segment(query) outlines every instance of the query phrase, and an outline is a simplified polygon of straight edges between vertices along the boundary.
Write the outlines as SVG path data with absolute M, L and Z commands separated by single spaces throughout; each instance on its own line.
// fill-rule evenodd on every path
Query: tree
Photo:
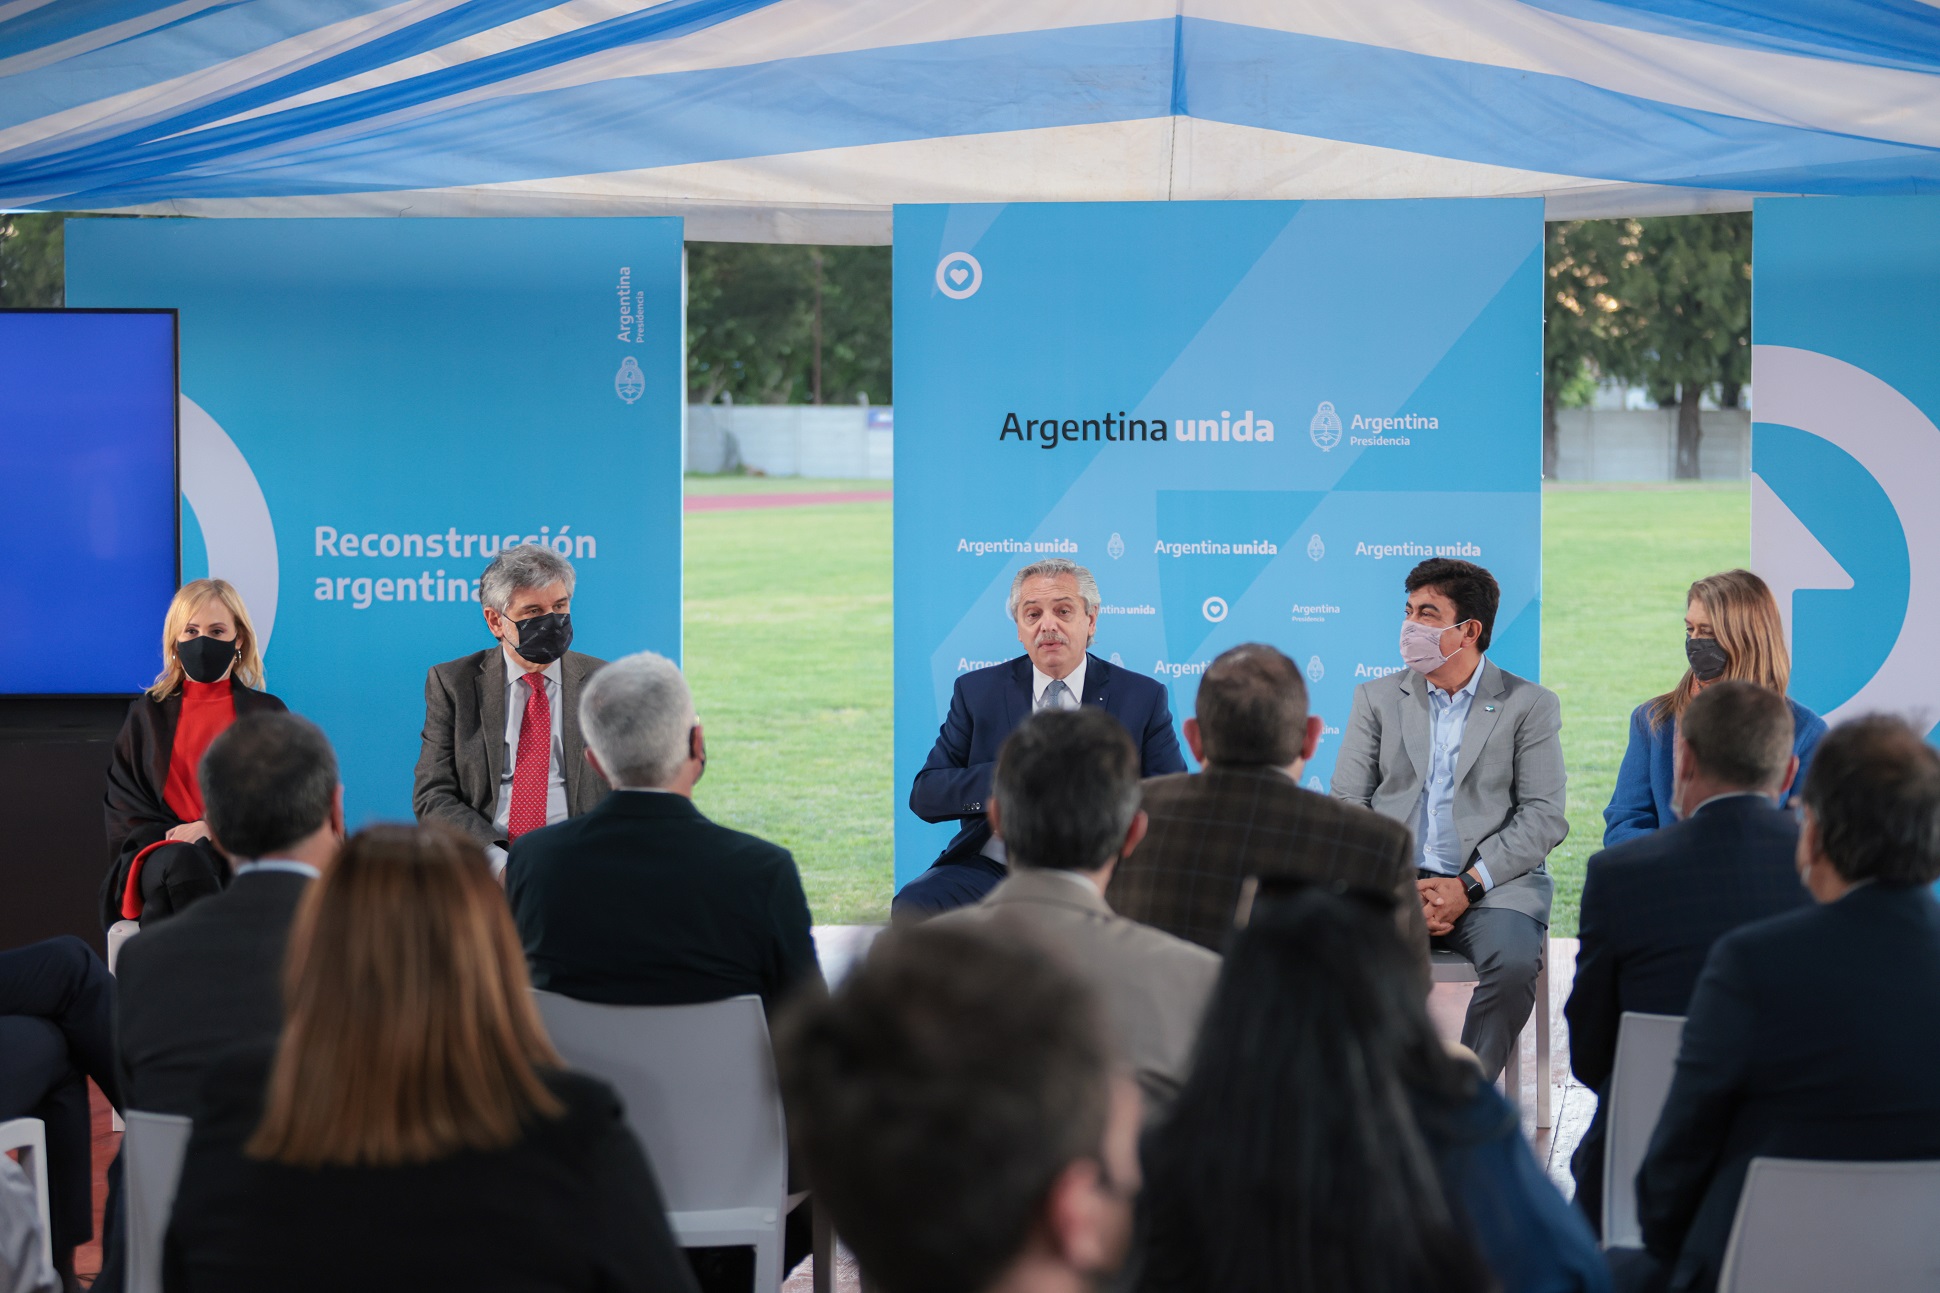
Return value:
M 56 214 L 0 214 L 0 307 L 59 307 L 64 303 L 63 216 Z
M 707 404 L 725 396 L 738 403 L 850 403 L 863 393 L 878 404 L 891 401 L 889 248 L 885 247 L 809 247 L 760 244 L 693 243 L 688 245 L 688 384 L 690 401 Z
M 1547 225 L 1543 415 L 1543 475 L 1553 479 L 1557 471 L 1557 407 L 1587 401 L 1597 378 L 1630 366 L 1639 319 L 1630 299 L 1641 256 L 1637 246 L 1639 235 L 1635 221 L 1567 221 Z
M 1643 323 L 1637 347 L 1626 356 L 1619 375 L 1644 383 L 1663 403 L 1675 399 L 1677 414 L 1675 474 L 1678 479 L 1699 478 L 1701 440 L 1700 399 L 1715 384 L 1733 403 L 1750 374 L 1751 261 L 1752 227 L 1749 212 L 1714 215 L 1665 217 L 1630 222 L 1638 227 L 1639 274 L 1631 288 Z

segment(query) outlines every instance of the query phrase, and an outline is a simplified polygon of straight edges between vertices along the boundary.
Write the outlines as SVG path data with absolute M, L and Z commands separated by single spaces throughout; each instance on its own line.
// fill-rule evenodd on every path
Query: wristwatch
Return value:
M 1487 891 L 1483 884 L 1472 871 L 1464 871 L 1459 877 L 1462 881 L 1467 902 L 1472 906 L 1481 902 Z

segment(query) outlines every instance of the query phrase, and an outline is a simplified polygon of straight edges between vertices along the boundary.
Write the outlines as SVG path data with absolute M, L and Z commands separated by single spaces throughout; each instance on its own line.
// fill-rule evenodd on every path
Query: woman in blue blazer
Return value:
M 1789 683 L 1790 663 L 1777 601 L 1761 577 L 1739 568 L 1699 580 L 1690 587 L 1685 622 L 1688 669 L 1675 689 L 1636 708 L 1631 716 L 1629 742 L 1606 813 L 1605 847 L 1671 824 L 1674 730 L 1686 706 L 1699 691 L 1720 678 L 1745 679 L 1784 694 Z M 1785 799 L 1790 803 L 1803 782 L 1812 751 L 1827 728 L 1824 719 L 1789 697 L 1795 731 L 1795 750 L 1800 766 Z

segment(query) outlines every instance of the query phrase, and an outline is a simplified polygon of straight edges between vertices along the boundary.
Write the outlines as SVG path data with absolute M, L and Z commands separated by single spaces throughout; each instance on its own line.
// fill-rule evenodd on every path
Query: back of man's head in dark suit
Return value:
M 994 1285 L 1030 1249 L 1072 1265 L 1073 1224 L 1091 1230 L 1090 1276 L 1116 1265 L 1129 1224 L 1129 1198 L 1136 1184 L 1136 1102 L 1116 1091 L 1103 1015 L 1092 991 L 1044 948 L 994 929 L 942 922 L 889 930 L 832 996 L 803 996 L 777 1026 L 776 1060 L 791 1133 L 820 1209 L 825 1207 L 872 1283 L 890 1293 L 977 1293 Z
M 1900 885 L 1927 884 L 1940 877 L 1940 754 L 1911 726 L 1897 716 L 1869 715 L 1834 727 L 1816 746 L 1801 797 L 1810 813 L 1820 853 L 1848 884 L 1871 880 Z
M 207 824 L 218 845 L 233 859 L 248 860 L 271 856 L 312 836 L 330 820 L 340 776 L 330 741 L 316 725 L 292 713 L 258 713 L 239 718 L 211 743 L 198 769 Z
M 1224 652 L 1207 667 L 1196 694 L 1195 713 L 1205 762 L 1224 766 L 1286 767 L 1302 757 L 1309 704 L 1307 688 L 1298 666 L 1278 649 L 1263 643 L 1246 643 Z
M 1034 714 L 1009 735 L 999 752 L 993 783 L 992 825 L 1005 844 L 1011 864 L 1021 867 L 1095 872 L 1120 856 L 1141 806 L 1140 755 L 1120 722 L 1098 707 L 1085 707 L 1074 710 L 1045 710 Z
M 1725 680 L 1711 683 L 1691 701 L 1677 729 L 1687 754 L 1703 771 L 1721 783 L 1749 790 L 1776 792 L 1789 767 L 1794 745 L 1794 721 L 1789 704 L 1781 694 L 1749 681 Z

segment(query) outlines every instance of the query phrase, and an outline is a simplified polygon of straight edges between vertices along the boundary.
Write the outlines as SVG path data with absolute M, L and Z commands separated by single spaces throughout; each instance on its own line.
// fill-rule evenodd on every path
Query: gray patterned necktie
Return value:
M 1071 694 L 1064 680 L 1053 680 L 1045 689 L 1037 707 L 1039 711 L 1069 709 L 1077 707 L 1070 702 Z

